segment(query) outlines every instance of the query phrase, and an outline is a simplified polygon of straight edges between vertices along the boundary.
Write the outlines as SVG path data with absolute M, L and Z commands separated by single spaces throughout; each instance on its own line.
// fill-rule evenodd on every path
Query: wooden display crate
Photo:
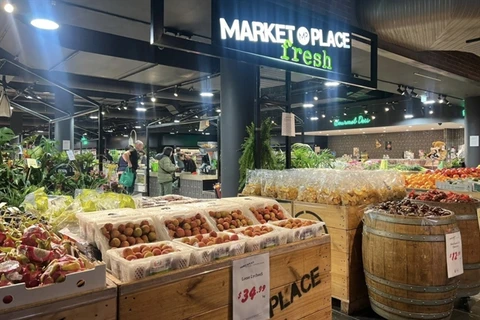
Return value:
M 294 202 L 292 216 L 299 218 L 303 218 L 325 222 L 326 226 L 326 230 L 331 237 L 332 274 L 332 297 L 341 301 L 341 310 L 345 313 L 350 314 L 356 311 L 361 310 L 369 306 L 368 294 L 364 276 L 362 261 L 362 249 L 361 245 L 362 235 L 362 222 L 364 207 L 358 206 L 348 206 L 330 205 L 298 202 Z
M 117 320 L 117 286 L 107 275 L 106 288 L 85 292 L 79 294 L 67 296 L 63 298 L 53 299 L 31 305 L 18 307 L 13 309 L 8 309 L 0 312 L 0 319 L 7 319 L 12 320 L 16 319 L 29 320 L 90 320 L 94 319 L 113 320 Z
M 145 319 L 164 319 L 179 320 L 183 319 L 208 320 L 219 320 L 232 319 L 232 260 L 253 255 L 269 252 L 270 256 L 270 286 L 271 304 L 282 294 L 284 298 L 282 310 L 279 303 L 272 309 L 273 313 L 272 319 L 295 319 L 312 320 L 331 319 L 331 292 L 330 235 L 323 236 L 222 260 L 206 265 L 194 266 L 187 269 L 168 272 L 129 283 L 125 283 L 115 280 L 119 290 L 119 297 L 118 320 L 125 320 L 134 318 Z M 303 293 L 291 303 L 290 299 L 292 284 L 300 285 L 302 277 L 312 272 L 319 273 L 320 284 Z

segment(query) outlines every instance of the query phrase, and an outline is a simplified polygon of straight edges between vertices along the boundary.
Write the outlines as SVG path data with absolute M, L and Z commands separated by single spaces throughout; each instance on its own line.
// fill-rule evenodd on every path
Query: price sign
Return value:
M 232 288 L 233 320 L 262 320 L 270 318 L 270 283 L 269 260 L 269 253 L 257 255 L 242 259 L 233 261 L 232 266 Z
M 27 160 L 27 166 L 30 168 L 39 168 L 39 164 L 37 160 L 35 159 L 29 158 L 25 159 Z
M 454 233 L 446 234 L 446 248 L 447 268 L 448 278 L 450 278 L 463 274 L 464 270 L 463 269 L 463 259 L 462 248 L 461 235 L 459 231 Z
M 295 115 L 292 113 L 284 113 L 286 112 L 282 113 L 282 121 L 281 134 L 282 136 L 286 136 L 295 137 Z
M 71 150 L 67 150 L 66 152 L 68 157 L 70 161 L 74 161 L 75 160 L 75 156 L 73 151 Z

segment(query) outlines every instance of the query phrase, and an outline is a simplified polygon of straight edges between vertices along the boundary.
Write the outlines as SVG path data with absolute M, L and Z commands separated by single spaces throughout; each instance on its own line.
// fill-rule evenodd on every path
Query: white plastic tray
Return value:
M 293 229 L 282 227 L 281 225 L 286 223 L 291 219 L 279 221 L 272 221 L 268 222 L 268 223 L 277 227 L 288 231 L 288 243 L 296 242 L 325 234 L 325 223 L 317 221 L 302 219 L 295 218 L 294 220 L 307 221 L 314 224 L 311 225 Z

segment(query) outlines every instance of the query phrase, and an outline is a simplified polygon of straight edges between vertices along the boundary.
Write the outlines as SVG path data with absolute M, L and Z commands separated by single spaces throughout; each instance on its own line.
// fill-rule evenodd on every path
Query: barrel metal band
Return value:
M 375 213 L 367 213 L 371 216 L 374 216 L 375 220 L 394 223 L 398 224 L 409 225 L 441 225 L 456 224 L 455 216 L 448 219 L 424 218 L 400 218 L 397 216 L 391 215 L 387 215 Z M 431 223 L 428 222 L 431 221 Z
M 394 288 L 400 289 L 417 292 L 433 293 L 446 292 L 453 290 L 457 288 L 457 284 L 453 285 L 445 286 L 427 286 L 429 287 L 420 286 L 408 285 L 390 281 L 383 279 L 371 274 L 365 270 L 364 272 L 366 277 L 374 281 L 388 286 Z
M 405 234 L 393 233 L 379 230 L 371 228 L 368 226 L 364 225 L 364 232 L 371 233 L 380 236 L 394 239 L 411 241 L 428 242 L 444 242 L 445 240 L 445 236 L 443 235 L 415 235 Z
M 412 305 L 416 305 L 435 306 L 447 304 L 451 303 L 454 301 L 454 297 L 446 299 L 440 300 L 422 300 L 405 298 L 391 295 L 380 290 L 372 286 L 367 285 L 368 289 L 376 294 L 385 298 L 404 303 Z
M 471 270 L 480 269 L 480 263 L 475 263 L 477 264 L 464 264 L 463 266 L 465 271 L 466 270 Z
M 468 220 L 476 220 L 479 218 L 475 215 L 456 215 L 456 220 L 463 220 L 461 221 Z
M 449 312 L 437 313 L 416 313 L 403 311 L 386 306 L 372 299 L 369 299 L 372 305 L 372 309 L 377 313 L 378 309 L 403 317 L 403 319 L 440 319 L 445 318 L 449 316 L 453 310 Z M 387 319 L 395 319 L 389 316 L 388 315 Z M 378 313 L 381 315 L 383 313 Z M 401 317 L 397 319 L 402 319 Z

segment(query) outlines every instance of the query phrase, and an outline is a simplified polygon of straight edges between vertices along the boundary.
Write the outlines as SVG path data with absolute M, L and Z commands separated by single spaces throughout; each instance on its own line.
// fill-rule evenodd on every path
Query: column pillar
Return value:
M 16 112 L 14 111 L 9 119 L 10 124 L 10 128 L 15 134 L 16 135 L 20 136 L 22 135 L 23 125 L 23 112 Z
M 220 145 L 221 152 L 220 156 L 221 166 L 222 197 L 233 197 L 238 194 L 239 180 L 240 176 L 239 169 L 239 159 L 242 154 L 240 149 L 246 135 L 246 127 L 252 123 L 254 119 L 254 112 L 257 104 L 256 87 L 258 70 L 258 66 L 243 63 L 226 59 L 221 59 L 221 110 L 222 108 L 220 132 L 221 136 Z
M 470 136 L 480 136 L 480 96 L 476 97 L 470 97 L 465 99 L 465 162 L 467 167 L 477 167 L 480 163 L 480 146 L 470 146 Z
M 62 150 L 63 142 L 65 140 L 69 140 L 72 151 L 74 148 L 74 118 L 58 122 L 55 123 L 54 131 L 55 141 L 58 141 L 57 146 L 59 150 Z M 73 95 L 61 89 L 55 89 L 55 106 L 60 109 L 71 114 L 75 113 L 74 112 L 74 99 Z M 64 117 L 64 114 L 55 110 L 55 118 Z

